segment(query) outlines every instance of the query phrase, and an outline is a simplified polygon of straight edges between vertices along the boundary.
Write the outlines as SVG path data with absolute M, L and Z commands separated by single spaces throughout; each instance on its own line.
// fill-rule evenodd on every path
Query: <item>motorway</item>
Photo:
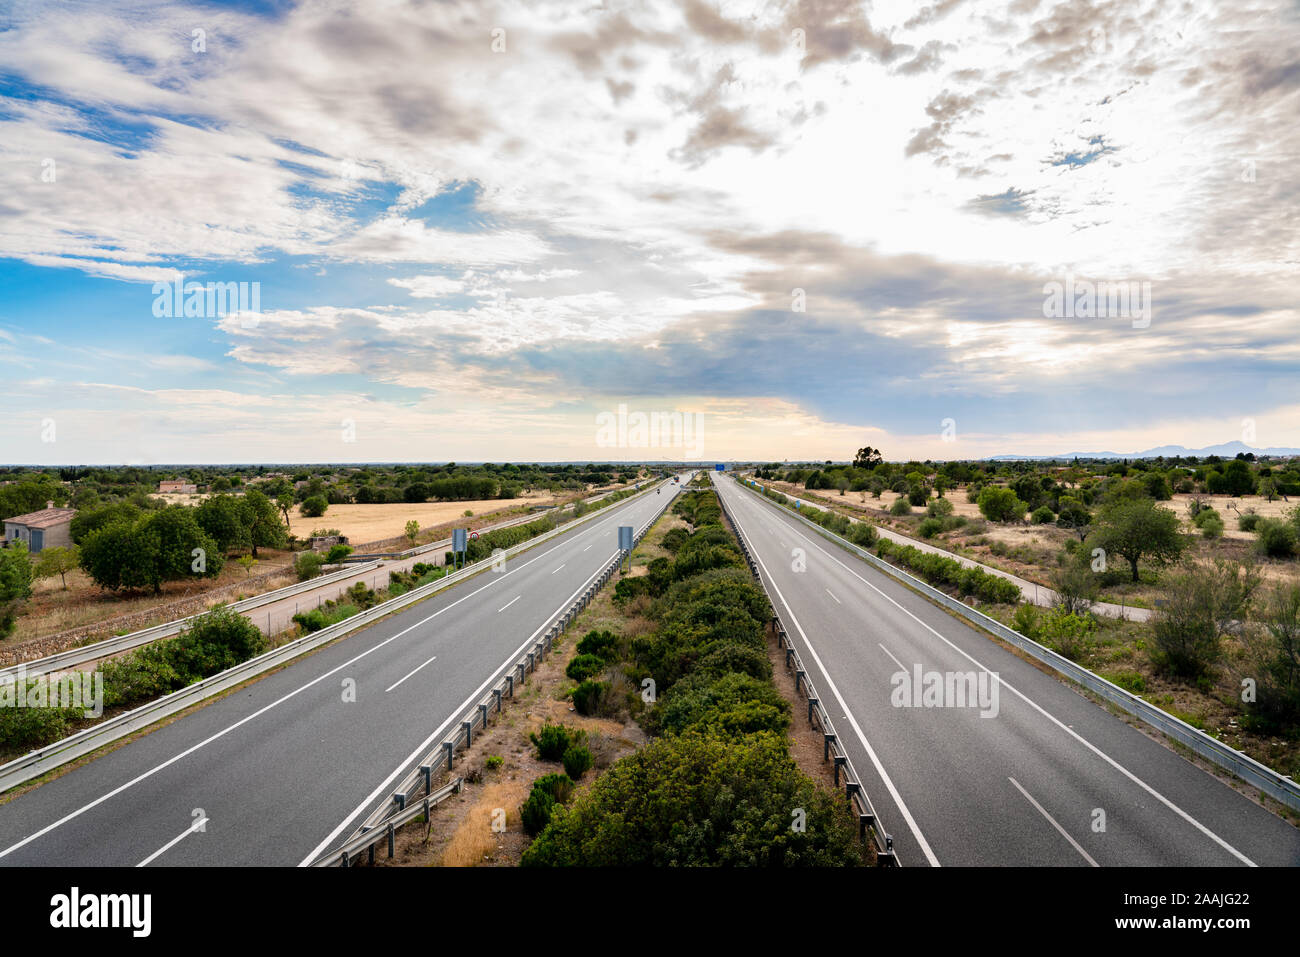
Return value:
M 777 506 L 717 474 L 713 481 L 759 565 L 765 586 L 791 636 L 903 866 L 998 865 L 1123 866 L 1300 865 L 1300 830 L 870 565 L 829 542 Z M 981 706 L 951 695 L 935 700 L 903 693 L 923 686 L 933 671 L 957 688 L 963 674 L 987 690 Z
M 487 571 L 351 635 L 0 805 L 0 865 L 156 866 L 171 865 L 301 865 L 343 841 L 374 808 L 388 801 L 395 784 L 450 732 L 451 724 L 617 555 L 617 526 L 644 527 L 669 505 L 681 488 L 669 482 L 656 491 L 609 507 L 586 523 L 507 560 L 503 571 Z

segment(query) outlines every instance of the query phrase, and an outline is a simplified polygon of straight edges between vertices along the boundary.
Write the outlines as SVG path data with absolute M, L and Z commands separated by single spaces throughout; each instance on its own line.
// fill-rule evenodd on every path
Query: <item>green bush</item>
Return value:
M 1037 606 L 1027 603 L 1019 604 L 1013 616 L 1012 627 L 1021 634 L 1031 639 L 1036 640 L 1039 630 L 1040 611 Z
M 1211 513 L 1203 520 L 1197 523 L 1204 538 L 1213 540 L 1221 538 L 1224 532 L 1225 525 L 1223 519 L 1216 513 Z
M 300 581 L 307 581 L 321 574 L 324 561 L 320 555 L 314 552 L 308 551 L 297 555 L 294 561 L 294 568 Z
M 571 695 L 576 711 L 583 716 L 591 716 L 596 714 L 610 689 L 609 682 L 596 681 L 588 679 L 581 682 Z
M 566 773 L 552 772 L 537 779 L 532 786 L 532 790 L 546 792 L 558 803 L 562 804 L 567 803 L 574 790 L 574 782 Z
M 852 524 L 846 537 L 852 542 L 862 548 L 869 548 L 873 546 L 877 538 L 877 532 L 873 526 L 865 522 L 860 521 Z
M 911 505 L 905 495 L 901 496 L 894 501 L 889 510 L 889 513 L 894 516 L 906 516 L 912 513 Z
M 565 751 L 562 760 L 566 775 L 575 781 L 579 780 L 588 769 L 592 768 L 594 759 L 591 752 L 586 746 L 578 745 L 572 745 Z
M 578 643 L 576 650 L 579 655 L 593 655 L 607 661 L 612 660 L 616 652 L 619 639 L 611 630 L 590 630 Z
M 928 503 L 927 508 L 927 515 L 932 518 L 937 518 L 941 519 L 945 517 L 953 514 L 954 508 L 952 502 L 944 498 L 935 498 Z
M 1239 515 L 1238 520 L 1238 526 L 1240 530 L 1245 531 L 1252 532 L 1256 530 L 1260 517 L 1257 513 L 1248 511 Z
M 521 823 L 527 834 L 534 837 L 539 834 L 547 827 L 557 803 L 549 792 L 533 787 L 520 810 Z
M 710 735 L 691 734 L 662 737 L 609 768 L 571 807 L 554 809 L 545 828 L 525 853 L 521 863 L 528 866 L 853 866 L 865 863 L 855 817 L 841 796 L 819 787 L 801 773 L 790 756 L 783 734 L 762 733 L 726 740 Z M 793 811 L 803 809 L 805 827 L 800 831 L 791 827 Z
M 73 723 L 84 715 L 84 709 L 48 707 L 26 707 L 6 706 L 0 708 L 0 749 L 29 751 L 58 741 L 70 733 Z M 29 688 L 34 687 L 35 681 L 27 683 Z
M 1034 524 L 1042 524 L 1053 523 L 1056 517 L 1050 506 L 1044 505 L 1036 509 L 1031 514 L 1031 522 Z
M 987 520 L 998 522 L 1020 521 L 1027 510 L 1027 504 L 1021 500 L 1011 488 L 991 486 L 983 489 L 978 496 L 978 507 Z
M 548 761 L 560 761 L 564 753 L 570 745 L 585 740 L 585 734 L 561 724 L 553 724 L 546 722 L 538 732 L 530 734 L 530 740 L 535 747 L 539 758 Z
M 1146 690 L 1145 678 L 1141 673 L 1134 671 L 1121 671 L 1102 674 L 1102 677 L 1116 685 L 1134 694 L 1143 694 Z
M 330 547 L 324 558 L 325 564 L 339 564 L 353 552 L 353 547 L 338 542 Z
M 1260 518 L 1257 523 L 1255 529 L 1257 537 L 1256 548 L 1264 556 L 1286 558 L 1295 554 L 1297 541 L 1296 527 L 1290 523 L 1276 519 Z
M 917 532 L 922 539 L 929 539 L 940 533 L 943 529 L 943 524 L 941 520 L 934 518 L 926 518 L 918 526 Z
M 100 666 L 104 683 L 104 700 L 107 707 L 132 704 L 164 695 L 225 670 L 263 653 L 267 647 L 266 637 L 247 618 L 224 606 L 217 607 L 198 617 L 176 637 L 141 647 Z
M 660 698 L 650 718 L 649 727 L 652 733 L 679 734 L 689 730 L 710 731 L 732 736 L 764 731 L 784 733 L 790 725 L 790 706 L 770 682 L 742 674 L 730 674 L 715 678 L 711 675 L 693 674 L 674 685 Z
M 606 663 L 599 657 L 592 654 L 579 654 L 568 662 L 565 673 L 568 678 L 575 681 L 581 682 L 598 674 L 604 669 Z

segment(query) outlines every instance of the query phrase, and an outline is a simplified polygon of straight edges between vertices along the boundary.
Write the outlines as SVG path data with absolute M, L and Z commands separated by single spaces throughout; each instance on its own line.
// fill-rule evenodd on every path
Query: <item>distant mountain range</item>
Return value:
M 1194 450 L 1174 445 L 1158 447 L 1135 453 L 1097 452 L 1075 452 L 1056 455 L 999 455 L 987 457 L 987 461 L 1028 461 L 1090 459 L 1141 459 L 1162 457 L 1166 458 L 1196 456 L 1202 458 L 1211 455 L 1217 455 L 1224 459 L 1233 458 L 1240 453 L 1254 453 L 1257 457 L 1267 455 L 1277 457 L 1300 456 L 1300 448 L 1254 448 L 1240 441 L 1233 441 Z

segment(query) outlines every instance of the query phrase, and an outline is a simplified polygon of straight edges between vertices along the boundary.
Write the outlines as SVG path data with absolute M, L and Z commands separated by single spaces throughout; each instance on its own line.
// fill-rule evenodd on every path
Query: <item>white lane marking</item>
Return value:
M 1049 813 L 1012 777 L 1007 778 L 1043 817 L 1050 823 L 1093 868 L 1100 866 Z
M 842 604 L 838 598 L 831 592 L 829 588 L 825 588 L 827 593 L 832 599 L 836 601 L 837 604 Z
M 492 681 L 516 660 L 553 618 L 566 608 L 573 600 L 600 573 L 600 568 L 552 613 L 534 633 L 518 647 L 508 660 L 492 672 L 470 696 L 451 712 L 450 716 L 431 734 L 373 791 L 323 840 L 300 862 L 299 867 L 306 867 L 321 854 L 347 827 L 354 819 L 374 803 L 377 798 L 384 793 L 405 769 L 425 753 L 431 743 L 439 738 L 453 721 L 457 720 L 469 705 L 479 698 Z M 616 553 L 611 553 L 608 560 L 612 560 Z
M 437 656 L 433 656 L 426 661 L 419 665 L 414 669 L 385 690 L 385 693 L 390 692 L 431 662 L 435 660 Z
M 1008 690 L 1145 791 L 1247 866 L 1257 866 L 1251 859 L 1226 841 L 1111 757 L 1047 711 L 999 675 L 998 683 L 1001 688 Z M 803 539 L 847 571 L 951 648 L 982 670 L 994 673 L 946 637 L 926 623 L 894 599 L 843 562 L 810 539 Z
M 551 574 L 553 575 L 557 573 L 565 567 L 567 563 L 565 563 L 560 565 L 560 566 L 553 570 Z
M 917 823 L 866 737 L 843 697 L 794 614 L 762 559 L 755 550 L 754 557 L 762 568 L 778 597 L 787 610 L 794 625 L 798 630 L 817 665 L 864 748 L 877 772 L 904 818 L 931 866 L 939 867 L 940 863 L 924 837 Z M 744 534 L 744 530 L 737 518 L 736 523 Z
M 878 643 L 879 647 L 895 662 L 900 670 L 906 672 L 908 670 L 899 659 L 890 652 L 882 643 Z
M 593 547 L 595 543 L 592 543 L 582 550 L 584 552 L 588 550 L 592 547 Z
M 500 613 L 517 601 L 523 596 L 521 595 L 517 596 L 505 605 L 500 608 L 497 613 Z
M 135 866 L 137 867 L 145 867 L 192 833 L 202 831 L 210 819 L 205 816 L 194 821 L 186 830 L 149 856 Z
M 549 554 L 549 551 L 521 563 L 489 583 L 465 595 L 436 612 L 285 695 L 119 786 L 14 844 L 0 852 L 2 858 L 60 827 L 235 730 L 383 647 L 486 589 L 496 584 Z M 625 512 L 623 516 L 610 516 L 597 521 L 592 526 L 566 541 L 562 535 L 559 540 L 563 544 L 571 544 L 602 526 L 626 516 Z

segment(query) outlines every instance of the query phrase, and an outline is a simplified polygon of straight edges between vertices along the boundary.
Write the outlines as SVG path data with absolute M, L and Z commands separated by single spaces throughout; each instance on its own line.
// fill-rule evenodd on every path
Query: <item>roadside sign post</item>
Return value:
M 453 563 L 459 560 L 462 566 L 467 548 L 468 530 L 463 528 L 455 528 L 453 531 Z M 460 556 L 458 560 L 456 556 Z
M 633 527 L 629 526 L 618 526 L 618 547 L 621 553 L 620 560 L 620 570 L 622 570 L 623 564 L 623 560 L 627 559 L 628 571 L 630 571 L 630 558 L 633 546 Z

